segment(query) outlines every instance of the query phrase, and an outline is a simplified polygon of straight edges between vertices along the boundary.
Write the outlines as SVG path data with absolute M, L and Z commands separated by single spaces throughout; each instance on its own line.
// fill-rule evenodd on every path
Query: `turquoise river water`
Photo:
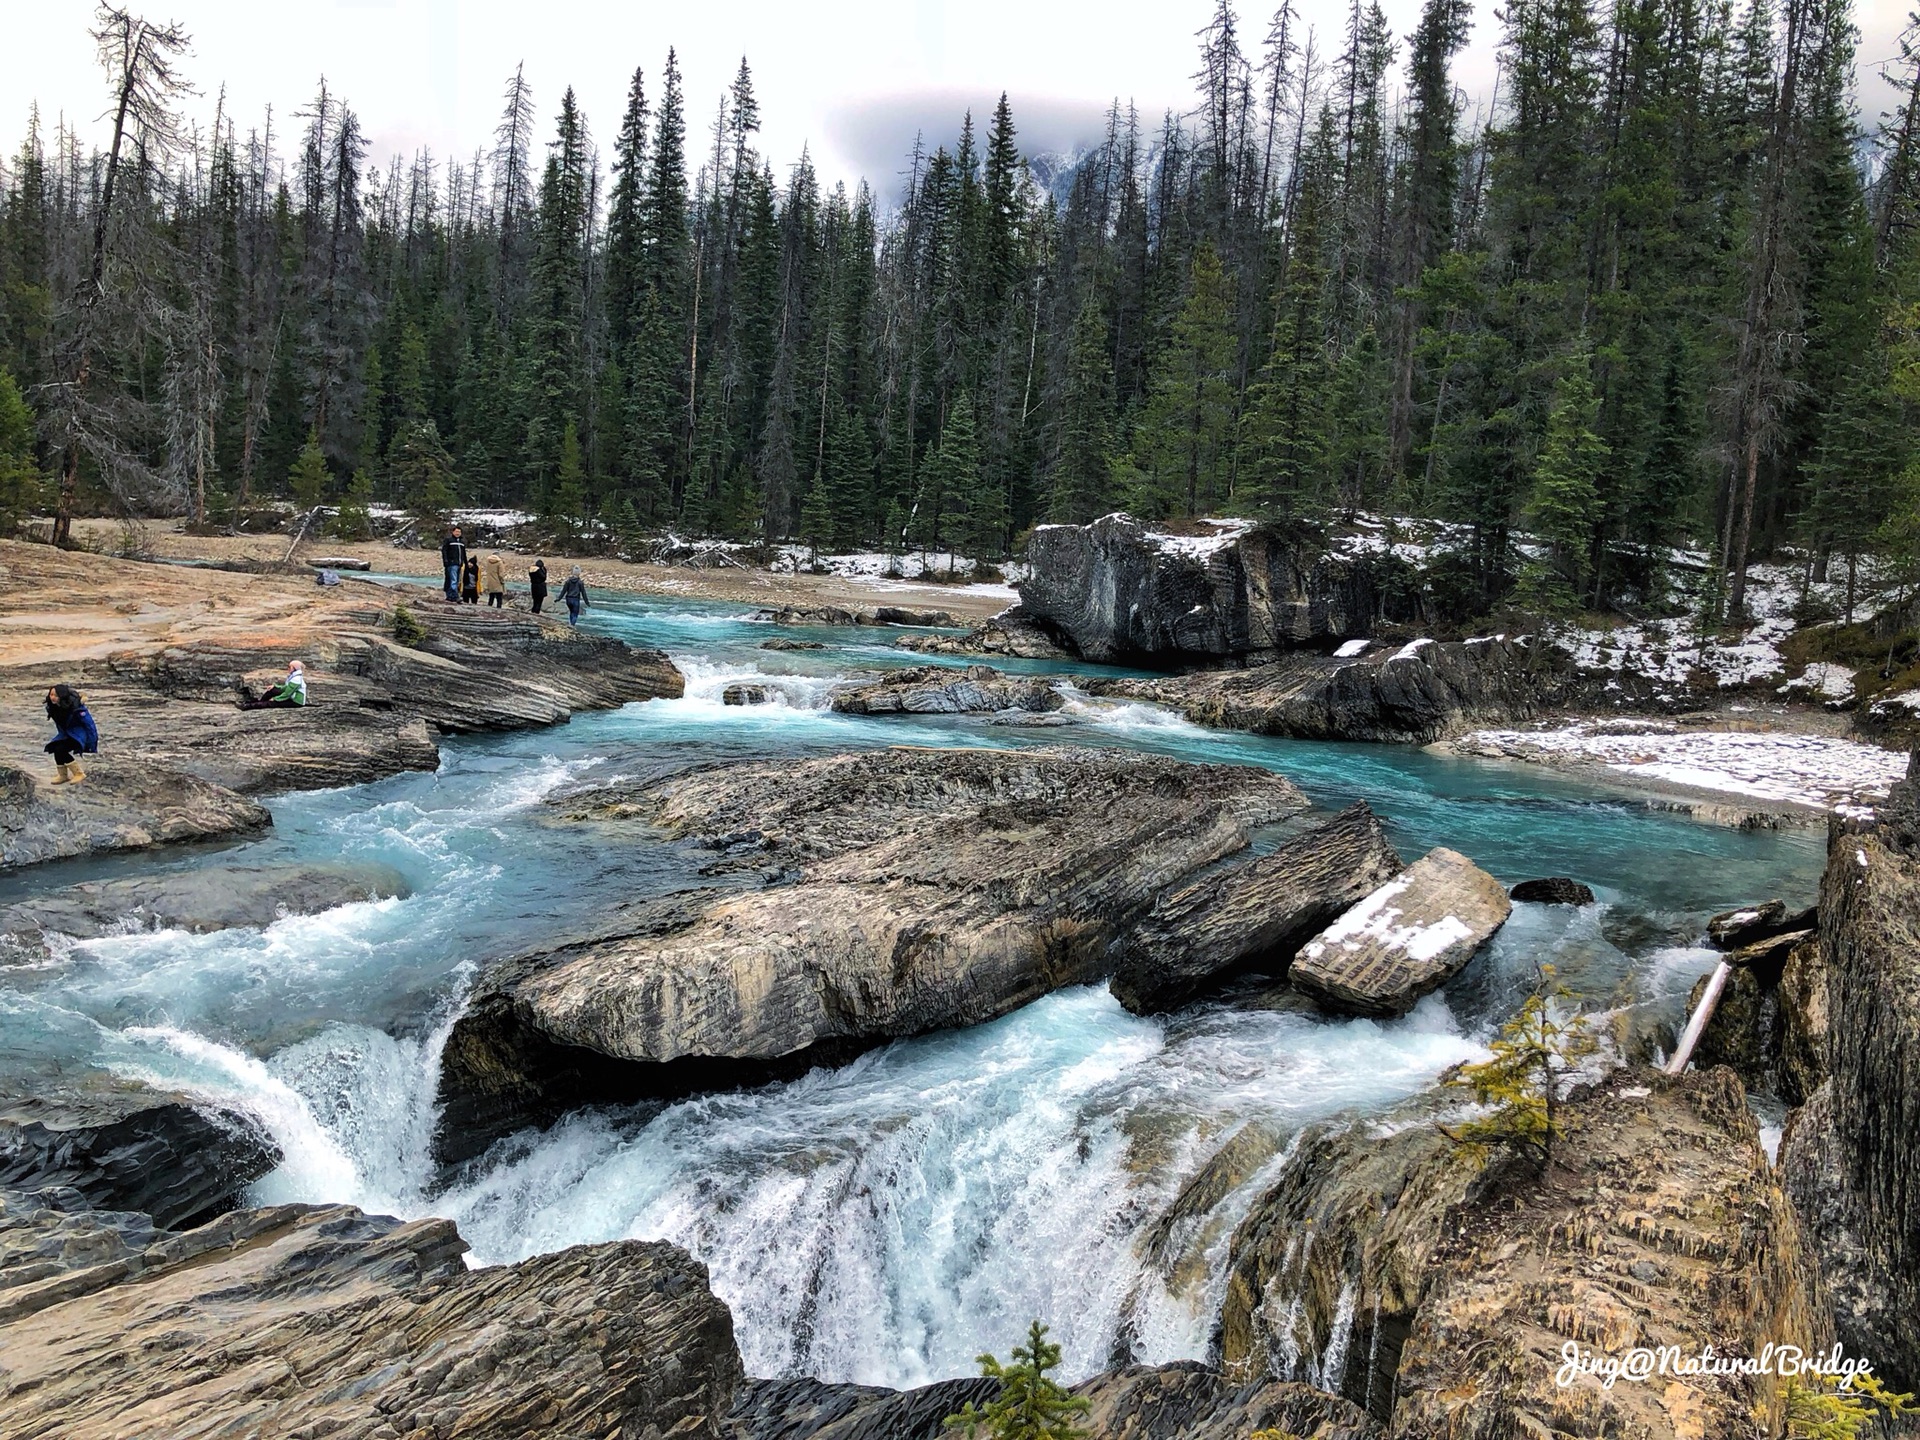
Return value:
M 273 799 L 274 830 L 251 844 L 45 869 L 0 885 L 0 895 L 110 872 L 346 856 L 390 864 L 412 882 L 411 896 L 207 936 L 153 930 L 60 947 L 49 964 L 0 969 L 0 1080 L 15 1085 L 95 1066 L 186 1089 L 255 1114 L 281 1144 L 286 1162 L 254 1188 L 258 1201 L 348 1201 L 382 1213 L 452 1216 L 484 1264 L 616 1237 L 670 1238 L 708 1263 L 752 1373 L 904 1385 L 971 1372 L 982 1349 L 1007 1350 L 1035 1315 L 1051 1323 L 1075 1374 L 1100 1369 L 1123 1341 L 1140 1362 L 1204 1356 L 1220 1298 L 1228 1224 L 1204 1241 L 1203 1279 L 1159 1274 L 1138 1243 L 1157 1213 L 1236 1125 L 1254 1118 L 1288 1129 L 1351 1109 L 1376 1110 L 1426 1087 L 1451 1063 L 1475 1056 L 1544 958 L 1595 1005 L 1671 1019 L 1712 957 L 1693 942 L 1710 912 L 1770 895 L 1812 896 L 1824 842 L 1817 830 L 1740 832 L 1661 813 L 1549 772 L 1432 756 L 1414 748 L 1300 743 L 1202 729 L 1155 707 L 1073 700 L 1076 726 L 1025 730 L 970 719 L 850 718 L 824 708 L 834 682 L 925 658 L 890 649 L 885 630 L 811 631 L 827 650 L 772 653 L 757 648 L 773 631 L 723 604 L 610 598 L 590 612 L 591 627 L 670 652 L 689 678 L 687 698 L 587 716 L 552 730 L 447 742 L 439 772 Z M 546 1133 L 508 1139 L 448 1188 L 436 1188 L 429 1159 L 438 1050 L 472 974 L 487 961 L 585 928 L 604 905 L 689 884 L 697 861 L 671 844 L 604 843 L 591 827 L 555 823 L 541 801 L 559 787 L 666 760 L 807 755 L 900 742 L 979 746 L 1104 745 L 1281 770 L 1328 808 L 1368 799 L 1408 858 L 1444 842 L 1507 880 L 1566 873 L 1592 883 L 1603 903 L 1583 910 L 1525 905 L 1467 972 L 1400 1021 L 1326 1020 L 1285 1008 L 1208 1002 L 1156 1019 L 1130 1016 L 1100 988 L 1071 989 L 976 1029 L 906 1041 L 786 1084 L 628 1111 L 585 1111 Z M 737 678 L 770 684 L 775 704 L 726 708 L 719 692 Z M 1230 1222 L 1271 1178 L 1272 1165 L 1222 1203 Z

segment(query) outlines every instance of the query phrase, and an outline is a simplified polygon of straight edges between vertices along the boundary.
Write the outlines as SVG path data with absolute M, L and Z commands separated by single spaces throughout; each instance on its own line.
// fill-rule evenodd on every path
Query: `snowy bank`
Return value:
M 1772 732 L 1682 731 L 1669 724 L 1651 721 L 1627 727 L 1617 722 L 1579 722 L 1537 731 L 1481 730 L 1460 737 L 1451 748 L 1465 755 L 1567 765 L 1590 764 L 1640 780 L 1849 814 L 1866 814 L 1907 771 L 1907 755 L 1849 739 Z

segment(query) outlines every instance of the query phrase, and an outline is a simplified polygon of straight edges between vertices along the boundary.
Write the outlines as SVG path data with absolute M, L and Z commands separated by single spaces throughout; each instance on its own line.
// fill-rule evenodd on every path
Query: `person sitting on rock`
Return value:
M 587 608 L 590 603 L 580 567 L 574 565 L 568 578 L 564 583 L 559 595 L 566 605 L 570 624 L 577 626 L 582 609 Z
M 48 690 L 45 702 L 46 713 L 59 733 L 42 748 L 53 756 L 58 771 L 54 784 L 81 782 L 87 777 L 77 758 L 81 753 L 92 754 L 98 752 L 98 729 L 80 694 L 67 684 L 61 682 Z
M 273 687 L 262 696 L 255 698 L 249 688 L 242 686 L 243 700 L 238 708 L 244 710 L 254 710 L 270 708 L 297 708 L 307 704 L 307 684 L 302 661 L 290 661 L 286 680 Z
M 504 608 L 506 594 L 506 574 L 504 561 L 498 553 L 491 553 L 482 561 L 480 571 L 480 583 L 490 608 Z
M 480 588 L 480 558 L 469 554 L 466 559 L 462 568 L 460 598 L 464 603 L 477 604 L 479 600 Z

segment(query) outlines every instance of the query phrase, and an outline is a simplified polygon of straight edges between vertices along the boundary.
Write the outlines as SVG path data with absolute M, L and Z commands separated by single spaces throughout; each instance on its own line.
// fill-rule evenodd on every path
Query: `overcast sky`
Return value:
M 195 41 L 186 69 L 204 93 L 191 107 L 208 118 L 222 84 L 244 133 L 272 103 L 282 135 L 323 75 L 361 116 L 375 164 L 427 144 L 438 156 L 465 155 L 490 141 L 506 77 L 523 60 L 546 135 L 563 88 L 573 85 L 599 145 L 610 147 L 633 67 L 644 66 L 649 96 L 656 97 L 666 48 L 676 46 L 686 80 L 692 151 L 744 53 L 753 70 L 762 113 L 761 147 L 781 177 L 806 145 L 827 181 L 865 176 L 889 193 L 917 127 L 935 141 L 950 138 L 968 107 L 983 119 L 1001 90 L 1008 91 L 1025 149 L 1056 150 L 1097 137 L 1101 114 L 1111 98 L 1132 99 L 1148 119 L 1190 106 L 1197 31 L 1212 10 L 1212 0 L 708 0 L 599 4 L 573 0 L 154 0 L 151 16 L 179 20 Z M 11 157 L 36 99 L 49 126 L 58 113 L 93 127 L 106 96 L 88 35 L 92 0 L 15 0 L 0 61 L 0 144 Z M 1909 0 L 1861 0 L 1862 115 L 1870 124 L 1888 102 L 1873 69 L 1893 54 Z M 1493 0 L 1479 0 L 1472 46 L 1458 78 L 1476 96 L 1484 95 L 1493 76 Z M 1298 0 L 1324 51 L 1339 44 L 1347 0 Z M 1404 76 L 1405 37 L 1417 18 L 1420 0 L 1383 0 L 1400 46 L 1393 78 Z M 1270 0 L 1240 7 L 1248 48 L 1265 33 Z

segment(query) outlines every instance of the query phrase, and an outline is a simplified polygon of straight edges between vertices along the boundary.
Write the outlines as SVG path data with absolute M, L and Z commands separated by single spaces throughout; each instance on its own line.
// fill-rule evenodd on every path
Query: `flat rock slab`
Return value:
M 0 870 L 103 851 L 146 848 L 158 844 L 223 837 L 264 829 L 272 820 L 266 807 L 221 785 L 188 774 L 121 759 L 89 756 L 83 762 L 85 781 L 58 785 L 13 766 L 0 764 Z
M 1060 710 L 1065 701 L 1053 682 L 1035 677 L 1008 676 L 986 665 L 971 665 L 961 669 L 943 666 L 922 666 L 896 672 L 877 682 L 840 689 L 833 694 L 830 705 L 835 712 L 871 715 L 894 714 L 970 714 L 1016 710 L 1035 714 Z
M 630 1242 L 577 1247 L 508 1266 L 469 1271 L 460 1259 L 467 1247 L 448 1220 L 399 1221 L 344 1207 L 286 1206 L 230 1212 L 206 1227 L 146 1243 L 137 1225 L 92 1227 L 48 1206 L 41 1223 L 49 1231 L 92 1246 L 103 1259 L 0 1291 L 0 1432 L 15 1440 L 124 1440 L 128 1436 L 323 1435 L 363 1440 L 392 1436 L 716 1436 L 743 1377 L 728 1311 L 709 1291 L 705 1268 L 670 1244 Z M 0 1208 L 0 1246 L 27 1253 L 36 1212 L 29 1205 Z
M 1258 966 L 1280 973 L 1303 941 L 1400 872 L 1403 863 L 1387 840 L 1374 813 L 1363 801 L 1262 857 L 1228 868 L 1219 868 L 1158 899 L 1150 913 L 1123 942 L 1122 957 L 1111 982 L 1112 993 L 1133 1013 L 1150 1013 L 1184 1004 L 1212 980 Z
M 841 1061 L 883 1041 L 994 1019 L 1050 992 L 1108 974 L 1111 943 L 1166 890 L 1249 845 L 1249 830 L 1306 810 L 1308 801 L 1289 781 L 1268 771 L 1085 749 L 1006 751 L 901 748 L 813 759 L 723 764 L 559 799 L 557 808 L 579 820 L 644 822 L 654 843 L 662 832 L 716 852 L 707 872 L 781 882 L 672 898 L 638 928 L 503 962 L 483 975 L 442 1056 L 443 1159 L 463 1158 L 506 1130 L 552 1119 L 564 1106 L 609 1100 L 593 1057 L 645 1068 L 662 1090 L 710 1089 L 767 1079 L 770 1067 Z
M 1397 1015 L 1409 1010 L 1417 1000 L 1455 974 L 1508 919 L 1513 905 L 1500 883 L 1460 853 L 1440 846 L 1366 897 L 1302 947 L 1289 972 L 1291 982 L 1334 1010 L 1365 1015 Z

